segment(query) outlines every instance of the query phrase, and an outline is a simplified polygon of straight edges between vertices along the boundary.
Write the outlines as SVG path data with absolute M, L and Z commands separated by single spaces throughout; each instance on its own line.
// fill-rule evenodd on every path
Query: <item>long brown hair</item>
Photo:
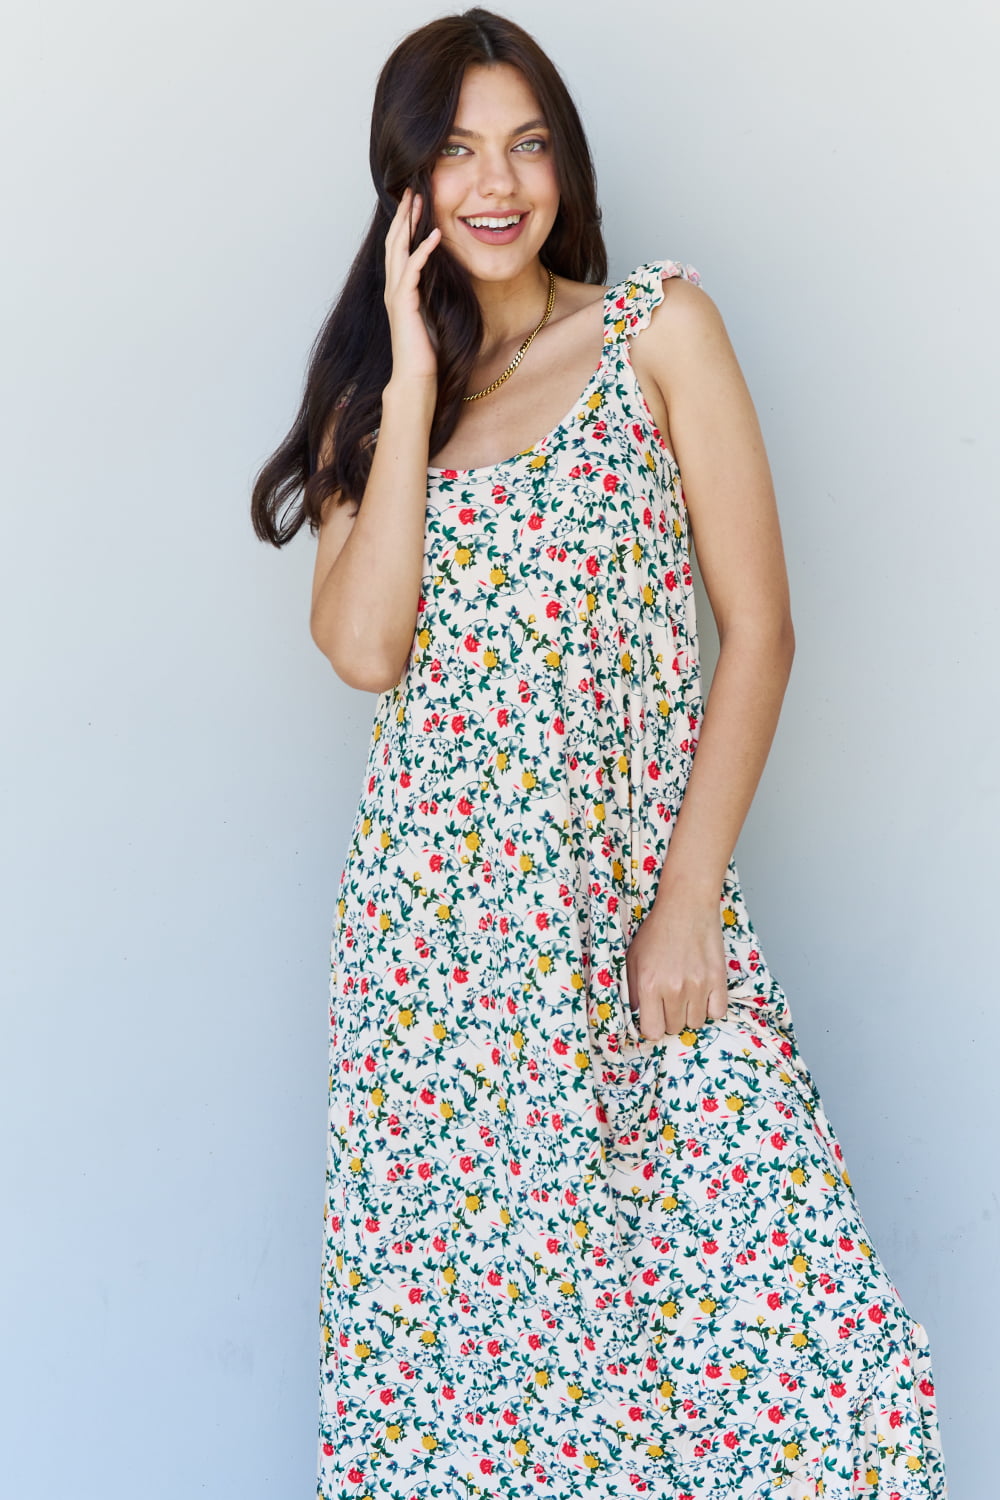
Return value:
M 336 302 L 312 344 L 301 407 L 286 438 L 259 471 L 252 490 L 251 515 L 257 537 L 281 548 L 307 522 L 315 535 L 325 498 L 339 490 L 342 499 L 361 499 L 372 462 L 370 435 L 380 424 L 382 391 L 392 372 L 390 327 L 384 301 L 386 236 L 403 190 L 409 185 L 422 196 L 422 213 L 413 238 L 417 244 L 433 227 L 429 176 L 454 123 L 464 72 L 470 65 L 513 64 L 535 92 L 551 133 L 560 200 L 556 221 L 539 254 L 542 265 L 571 280 L 600 284 L 606 280 L 607 264 L 593 162 L 578 112 L 556 67 L 528 33 L 511 21 L 476 6 L 465 12 L 436 20 L 407 35 L 386 61 L 376 85 L 370 133 L 370 166 L 378 201 L 368 230 Z M 484 331 L 480 310 L 468 273 L 440 242 L 421 272 L 421 304 L 438 358 L 438 393 L 428 451 L 437 452 L 453 433 Z M 333 461 L 319 470 L 318 457 L 333 414 L 338 406 Z

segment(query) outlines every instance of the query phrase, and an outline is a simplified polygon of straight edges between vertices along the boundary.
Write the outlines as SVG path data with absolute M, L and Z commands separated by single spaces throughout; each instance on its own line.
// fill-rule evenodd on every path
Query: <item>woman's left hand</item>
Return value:
M 626 971 L 630 1004 L 642 1037 L 652 1040 L 704 1025 L 707 1018 L 724 1019 L 728 1004 L 727 981 L 719 902 L 694 899 L 682 891 L 659 895 L 635 933 L 626 954 Z

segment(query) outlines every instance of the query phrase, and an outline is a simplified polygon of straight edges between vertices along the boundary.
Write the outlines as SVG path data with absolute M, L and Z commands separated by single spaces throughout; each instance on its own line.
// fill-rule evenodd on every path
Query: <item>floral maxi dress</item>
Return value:
M 631 365 L 629 340 L 647 325 L 669 276 L 701 281 L 694 267 L 656 260 L 606 291 L 602 359 L 572 411 L 534 447 L 490 467 L 428 471 L 424 572 L 412 650 L 399 683 L 378 697 L 362 792 L 338 891 L 331 948 L 328 1173 L 321 1300 L 322 1352 L 318 1496 L 326 1500 L 469 1500 L 476 1496 L 670 1500 L 939 1499 L 947 1494 L 927 1333 L 907 1312 L 864 1226 L 839 1144 L 797 1045 L 786 996 L 769 969 L 731 862 L 718 904 L 730 992 L 727 1018 L 652 1041 L 641 1038 L 627 998 L 625 949 L 651 905 L 697 744 L 703 701 L 682 477 L 654 422 Z

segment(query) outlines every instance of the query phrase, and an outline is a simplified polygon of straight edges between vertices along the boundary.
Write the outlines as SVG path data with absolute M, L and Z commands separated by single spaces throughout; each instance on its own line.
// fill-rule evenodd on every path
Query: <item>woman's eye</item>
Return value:
M 466 149 L 459 143 L 449 143 L 442 148 L 441 155 L 450 155 L 455 154 Z
M 532 138 L 522 142 L 515 149 L 521 150 L 521 147 L 532 148 L 537 148 L 537 150 L 529 150 L 526 154 L 536 154 L 545 149 L 546 142 L 539 138 Z

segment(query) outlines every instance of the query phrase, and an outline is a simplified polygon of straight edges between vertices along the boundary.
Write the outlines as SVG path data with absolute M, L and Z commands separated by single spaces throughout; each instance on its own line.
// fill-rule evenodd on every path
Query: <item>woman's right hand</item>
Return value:
M 411 251 L 413 227 L 420 215 L 421 196 L 407 187 L 402 195 L 385 240 L 385 303 L 389 319 L 393 362 L 392 379 L 437 380 L 437 358 L 420 305 L 419 284 L 421 270 L 442 236 L 436 225 L 416 248 Z

